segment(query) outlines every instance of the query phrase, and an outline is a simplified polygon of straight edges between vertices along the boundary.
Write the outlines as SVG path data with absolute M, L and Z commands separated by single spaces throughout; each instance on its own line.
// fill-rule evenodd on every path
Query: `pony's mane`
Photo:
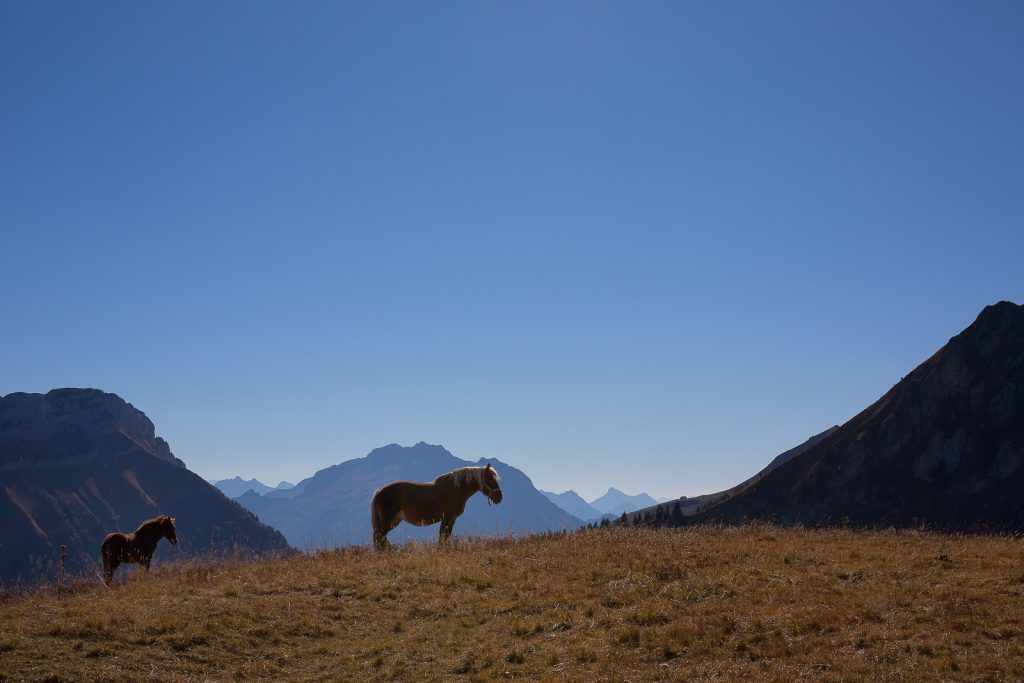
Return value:
M 474 483 L 482 488 L 484 485 L 484 473 L 488 467 L 470 466 L 456 469 L 448 473 L 439 476 L 434 482 L 449 482 L 456 486 L 463 486 Z M 492 469 L 496 481 L 499 478 L 497 472 Z
M 148 527 L 160 525 L 164 524 L 167 521 L 171 521 L 173 525 L 173 518 L 166 515 L 161 515 L 154 518 L 149 519 L 140 524 L 136 532 L 140 531 Z

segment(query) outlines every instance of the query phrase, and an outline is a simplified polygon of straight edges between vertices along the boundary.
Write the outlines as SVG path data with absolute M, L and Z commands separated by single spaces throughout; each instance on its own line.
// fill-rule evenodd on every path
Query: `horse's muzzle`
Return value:
M 494 503 L 497 504 L 501 502 L 503 498 L 502 492 L 499 490 L 488 496 L 489 500 Z

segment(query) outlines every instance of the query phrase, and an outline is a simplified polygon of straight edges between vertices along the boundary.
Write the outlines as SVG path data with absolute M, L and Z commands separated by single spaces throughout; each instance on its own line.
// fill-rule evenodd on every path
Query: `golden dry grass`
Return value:
M 553 538 L 463 542 L 443 550 L 419 545 L 377 554 L 360 549 L 271 561 L 171 566 L 122 582 L 110 590 L 92 585 L 61 594 L 48 590 L 7 598 L 0 606 L 0 676 L 13 680 L 197 680 L 201 679 L 346 680 L 488 680 L 509 678 L 632 681 L 754 678 L 758 680 L 1018 680 L 1024 678 L 1024 544 L 1015 539 L 888 531 L 793 530 L 758 526 L 737 528 L 633 529 L 595 530 Z

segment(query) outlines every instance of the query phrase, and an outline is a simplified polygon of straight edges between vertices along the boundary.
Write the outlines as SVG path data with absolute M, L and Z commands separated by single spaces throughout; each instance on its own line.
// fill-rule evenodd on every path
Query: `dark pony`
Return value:
M 386 535 L 403 520 L 417 526 L 425 526 L 440 522 L 439 543 L 443 543 L 450 537 L 456 518 L 463 513 L 468 499 L 479 490 L 486 495 L 489 502 L 500 503 L 503 496 L 499 486 L 497 473 L 489 463 L 486 467 L 464 467 L 440 476 L 431 483 L 418 483 L 402 481 L 393 482 L 376 491 L 371 502 L 371 517 L 374 546 L 381 550 L 389 545 Z
M 166 537 L 172 545 L 177 543 L 176 531 L 173 517 L 164 515 L 144 521 L 135 532 L 129 533 L 114 532 L 107 535 L 101 546 L 104 569 L 104 580 L 109 586 L 116 568 L 122 563 L 138 563 L 148 570 L 156 545 L 161 538 Z

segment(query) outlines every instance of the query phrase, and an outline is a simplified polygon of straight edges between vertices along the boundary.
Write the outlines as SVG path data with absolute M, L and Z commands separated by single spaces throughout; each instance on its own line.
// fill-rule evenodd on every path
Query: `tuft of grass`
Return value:
M 214 670 L 224 677 L 248 680 L 488 680 L 514 678 L 557 680 L 708 680 L 712 679 L 809 680 L 1024 679 L 1024 546 L 1018 538 L 932 534 L 919 531 L 804 530 L 754 525 L 743 527 L 697 527 L 669 530 L 618 528 L 516 540 L 461 541 L 444 548 L 413 544 L 380 554 L 357 548 L 262 561 L 229 560 L 166 566 L 106 588 L 98 584 L 5 595 L 0 616 L 0 680 L 120 680 L 125 679 L 206 680 Z

